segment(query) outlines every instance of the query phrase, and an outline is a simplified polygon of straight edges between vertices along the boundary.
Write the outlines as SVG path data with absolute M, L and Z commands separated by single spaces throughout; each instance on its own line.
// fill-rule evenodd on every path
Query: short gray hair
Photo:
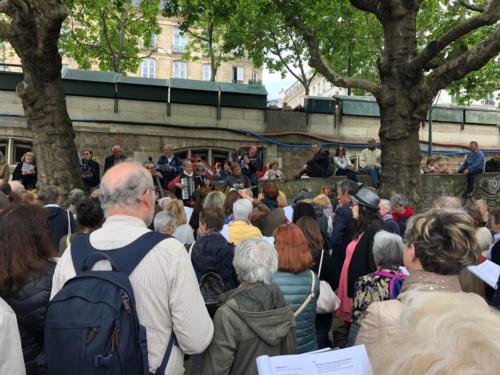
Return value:
M 203 203 L 203 209 L 220 208 L 222 209 L 224 204 L 225 198 L 225 194 L 220 191 L 213 191 L 209 193 L 208 193 Z
M 187 166 L 191 166 L 194 164 L 189 160 L 187 159 L 183 161 L 183 167 L 185 168 Z
M 385 211 L 390 212 L 392 211 L 392 206 L 391 201 L 390 201 L 386 199 L 381 199 L 379 203 L 383 208 Z
M 234 255 L 233 264 L 235 270 L 238 277 L 241 282 L 251 283 L 262 282 L 265 284 L 271 284 L 272 277 L 278 268 L 278 256 L 276 251 L 272 245 L 265 240 L 260 238 L 251 238 L 243 241 L 236 247 Z
M 155 189 L 149 172 L 138 163 L 128 161 L 141 167 L 140 168 L 136 168 L 125 174 L 119 184 L 111 188 L 107 186 L 106 174 L 103 178 L 100 187 L 100 203 L 107 217 L 109 210 L 116 206 L 128 211 L 133 211 L 139 205 L 142 196 L 147 189 L 154 193 Z
M 403 243 L 402 238 L 398 235 L 383 230 L 376 233 L 373 244 L 373 254 L 375 262 L 378 266 L 386 268 L 397 268 L 403 264 Z
M 392 207 L 396 206 L 407 207 L 409 204 L 408 198 L 401 194 L 396 194 L 392 196 L 390 202 L 391 200 Z
M 86 193 L 82 190 L 78 188 L 75 188 L 71 190 L 68 195 L 68 200 L 70 204 L 71 205 L 75 205 L 81 200 L 86 198 Z
M 341 181 L 337 184 L 337 188 L 340 189 L 341 193 L 343 194 L 347 193 L 350 195 L 354 195 L 359 189 L 359 187 L 357 183 L 351 180 L 347 179 Z
M 59 200 L 61 195 L 60 191 L 58 187 L 53 185 L 49 185 L 43 188 L 42 188 L 38 194 L 38 197 L 45 205 L 58 203 Z
M 154 220 L 154 231 L 163 233 L 165 232 L 167 228 L 171 227 L 175 229 L 177 219 L 175 214 L 171 212 L 164 211 L 160 211 L 155 215 Z
M 233 203 L 233 216 L 235 221 L 247 221 L 253 209 L 253 206 L 251 202 L 246 199 L 240 199 Z

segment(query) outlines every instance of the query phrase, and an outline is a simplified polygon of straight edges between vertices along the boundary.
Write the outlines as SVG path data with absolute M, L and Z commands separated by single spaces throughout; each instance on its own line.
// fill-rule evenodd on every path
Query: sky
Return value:
M 270 100 L 277 98 L 278 93 L 282 89 L 286 89 L 292 85 L 296 80 L 291 74 L 287 74 L 283 80 L 280 73 L 273 73 L 269 72 L 267 68 L 264 68 L 263 73 L 263 83 L 265 86 L 268 93 L 267 99 Z

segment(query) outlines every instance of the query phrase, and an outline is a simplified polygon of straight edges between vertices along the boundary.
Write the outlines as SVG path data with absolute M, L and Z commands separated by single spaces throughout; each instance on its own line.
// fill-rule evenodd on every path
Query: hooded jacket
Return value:
M 24 285 L 19 289 L 10 293 L 3 298 L 11 307 L 16 314 L 20 335 L 27 375 L 37 374 L 36 358 L 42 352 L 43 346 L 43 338 L 45 319 L 49 301 L 52 284 L 52 278 L 55 268 L 56 263 L 50 262 L 44 274 L 28 278 Z
M 214 336 L 204 358 L 202 374 L 209 375 L 225 374 L 236 375 L 257 375 L 256 358 L 262 355 L 275 356 L 273 355 L 295 354 L 295 322 L 292 307 L 287 304 L 279 288 L 274 285 L 266 285 L 262 283 L 254 283 L 239 288 L 223 295 L 224 304 L 217 310 L 214 320 Z

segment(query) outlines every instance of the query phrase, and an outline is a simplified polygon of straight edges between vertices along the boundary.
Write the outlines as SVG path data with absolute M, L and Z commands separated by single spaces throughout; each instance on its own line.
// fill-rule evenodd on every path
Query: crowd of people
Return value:
M 224 163 L 218 171 L 231 189 L 201 192 L 205 170 L 188 160 L 182 162 L 173 155 L 171 145 L 165 145 L 164 154 L 157 162 L 138 163 L 124 157 L 117 145 L 105 164 L 102 180 L 90 149 L 84 152 L 86 191 L 78 189 L 63 193 L 57 186 L 47 186 L 38 191 L 30 191 L 19 181 L 0 180 L 0 324 L 3 335 L 0 353 L 0 373 L 43 374 L 91 373 L 91 369 L 107 369 L 116 373 L 182 374 L 187 366 L 191 374 L 257 374 L 256 358 L 261 355 L 299 354 L 325 348 L 342 348 L 364 343 L 376 374 L 417 373 L 453 374 L 460 373 L 495 373 L 500 366 L 500 311 L 500 293 L 466 269 L 487 259 L 500 266 L 500 208 L 488 207 L 488 203 L 479 199 L 465 208 L 457 197 L 440 197 L 429 211 L 417 212 L 402 193 L 381 200 L 375 188 L 358 185 L 341 147 L 334 159 L 344 166 L 346 179 L 313 193 L 305 188 L 289 201 L 272 181 L 264 182 L 256 193 L 255 150 L 250 149 L 238 163 Z M 33 155 L 27 155 L 19 168 L 21 176 L 36 177 Z M 377 176 L 376 152 L 371 149 L 363 162 Z M 307 163 L 304 172 L 309 173 L 317 167 Z M 315 147 L 315 155 L 324 151 Z

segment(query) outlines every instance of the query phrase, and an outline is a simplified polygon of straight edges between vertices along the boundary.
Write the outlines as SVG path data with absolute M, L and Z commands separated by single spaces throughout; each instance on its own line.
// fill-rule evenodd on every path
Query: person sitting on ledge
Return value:
M 336 169 L 335 176 L 347 176 L 347 178 L 356 182 L 357 182 L 357 178 L 356 174 L 355 169 L 351 161 L 349 156 L 345 154 L 345 149 L 343 146 L 339 146 L 336 151 L 334 160 Z
M 470 152 L 467 156 L 463 164 L 459 167 L 458 173 L 462 173 L 467 175 L 467 189 L 465 195 L 466 198 L 470 198 L 473 196 L 474 184 L 474 180 L 476 175 L 482 173 L 484 168 L 484 155 L 482 151 L 478 150 L 478 144 L 475 140 L 470 143 Z
M 500 152 L 499 154 L 495 154 L 491 159 L 486 162 L 485 168 L 485 172 L 500 172 Z
M 332 175 L 332 172 L 330 168 L 330 159 L 328 150 L 322 150 L 319 144 L 314 144 L 310 147 L 314 155 L 311 159 L 307 161 L 302 170 L 298 172 L 295 176 L 296 179 L 298 179 L 305 175 L 309 177 L 328 177 Z
M 426 174 L 448 174 L 448 170 L 446 169 L 442 169 L 437 166 L 437 160 L 433 158 L 428 158 L 424 172 Z
M 380 187 L 381 169 L 381 150 L 376 148 L 376 142 L 374 138 L 369 138 L 367 142 L 369 146 L 361 151 L 359 158 L 359 166 L 371 177 L 372 185 L 376 188 Z

